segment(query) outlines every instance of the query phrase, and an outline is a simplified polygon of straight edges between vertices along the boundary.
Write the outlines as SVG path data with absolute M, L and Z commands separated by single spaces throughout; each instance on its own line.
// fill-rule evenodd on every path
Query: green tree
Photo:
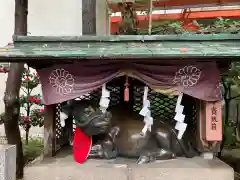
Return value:
M 28 70 L 30 69 L 25 68 L 22 78 L 22 83 L 21 90 L 23 91 L 23 95 L 20 96 L 20 106 L 26 111 L 20 115 L 19 124 L 23 127 L 26 132 L 26 144 L 28 144 L 29 134 L 30 128 L 33 126 L 37 126 L 42 127 L 43 125 L 43 115 L 44 109 L 42 108 L 43 104 L 40 94 L 33 94 L 33 90 L 39 85 L 39 77 L 37 73 L 32 73 Z
M 222 74 L 221 78 L 222 82 L 222 88 L 224 104 L 223 113 L 223 121 L 224 119 L 223 126 L 223 141 L 221 145 L 221 150 L 223 149 L 226 141 L 227 135 L 229 136 L 230 134 L 232 137 L 232 132 L 231 134 L 227 133 L 230 126 L 232 126 L 230 123 L 229 113 L 232 101 L 239 98 L 240 96 L 240 62 L 232 62 L 228 71 L 225 72 L 227 73 Z M 235 123 L 236 129 L 235 127 L 235 132 L 233 132 L 235 136 L 237 141 L 239 141 L 240 139 L 239 135 L 240 125 L 236 118 L 234 121 Z

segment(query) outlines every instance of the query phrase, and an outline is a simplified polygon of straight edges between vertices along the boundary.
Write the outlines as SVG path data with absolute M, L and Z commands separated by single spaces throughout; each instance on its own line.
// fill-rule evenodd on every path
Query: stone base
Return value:
M 0 180 L 16 180 L 16 146 L 12 145 L 0 145 Z
M 56 159 L 50 163 L 49 161 L 45 161 L 45 162 L 28 167 L 25 172 L 26 178 L 25 176 L 24 180 L 43 180 L 47 179 L 68 180 L 80 180 L 78 179 L 85 180 L 194 180 L 234 180 L 234 173 L 233 169 L 221 161 L 217 159 L 210 160 L 206 160 L 200 157 L 189 159 L 181 159 L 158 162 L 143 165 L 139 165 L 135 164 L 135 161 L 122 159 L 113 160 L 109 161 L 103 160 L 89 160 L 84 164 L 78 164 L 74 162 L 71 155 L 71 159 L 64 156 L 65 160 L 61 159 Z
M 179 159 L 174 161 L 174 160 L 167 162 L 153 164 L 152 166 L 147 168 L 141 167 L 134 167 L 132 173 L 132 178 L 135 180 L 143 180 L 147 179 L 162 180 L 213 180 L 234 180 L 234 170 L 229 166 L 223 162 L 217 159 L 211 160 L 206 160 L 199 157 L 200 158 L 188 159 Z

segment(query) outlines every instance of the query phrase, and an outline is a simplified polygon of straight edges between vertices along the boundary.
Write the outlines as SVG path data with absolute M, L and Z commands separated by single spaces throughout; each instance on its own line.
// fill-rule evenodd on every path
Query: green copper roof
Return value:
M 75 57 L 80 59 L 105 57 L 107 58 L 116 57 L 130 57 L 132 58 L 137 57 L 141 58 L 154 57 L 158 58 L 171 57 L 179 58 L 184 57 L 223 57 L 227 56 L 240 57 L 240 35 L 217 34 L 215 35 L 199 35 L 188 34 L 184 35 L 139 36 L 107 36 L 99 37 L 95 36 L 67 37 L 55 37 L 17 36 L 13 37 L 14 43 L 6 47 L 0 48 L 0 59 L 19 58 L 30 58 Z

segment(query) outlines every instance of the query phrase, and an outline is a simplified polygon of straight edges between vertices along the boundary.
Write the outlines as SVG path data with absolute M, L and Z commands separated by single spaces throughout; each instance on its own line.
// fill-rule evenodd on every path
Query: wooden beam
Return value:
M 82 34 L 85 35 L 96 35 L 96 0 L 82 0 Z

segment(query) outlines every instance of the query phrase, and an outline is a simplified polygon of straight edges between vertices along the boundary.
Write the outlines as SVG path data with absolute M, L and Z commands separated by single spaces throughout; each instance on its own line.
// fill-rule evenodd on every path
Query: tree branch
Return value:
M 228 99 L 228 100 L 232 100 L 237 98 L 240 97 L 240 94 L 239 94 L 235 96 Z
M 226 84 L 225 83 L 224 79 L 222 77 L 222 83 L 224 88 L 224 92 L 223 97 L 224 95 L 224 100 L 227 100 L 227 89 L 228 89 Z
M 24 88 L 21 88 L 22 92 L 23 91 L 26 95 L 27 93 Z

